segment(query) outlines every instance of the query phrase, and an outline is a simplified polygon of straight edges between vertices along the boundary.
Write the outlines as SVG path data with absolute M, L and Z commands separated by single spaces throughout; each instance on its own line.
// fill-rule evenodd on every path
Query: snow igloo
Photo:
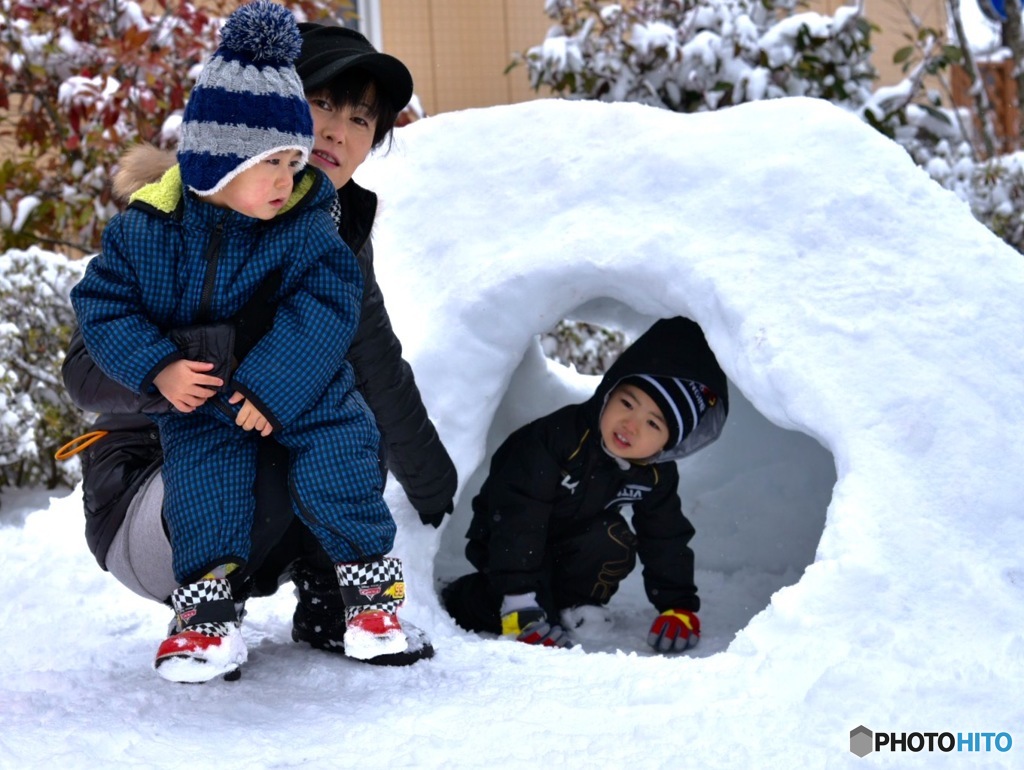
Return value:
M 900 148 L 840 109 L 819 100 L 789 99 L 748 105 L 721 113 L 679 115 L 637 105 L 551 101 L 440 115 L 404 128 L 394 149 L 364 165 L 357 179 L 381 195 L 375 262 L 390 312 L 433 418 L 461 473 L 457 509 L 440 533 L 424 532 L 392 484 L 389 500 L 408 523 L 396 547 L 415 579 L 435 585 L 468 570 L 462 552 L 471 499 L 484 478 L 491 453 L 511 430 L 564 404 L 587 398 L 597 381 L 544 358 L 537 337 L 564 318 L 595 322 L 635 337 L 656 319 L 681 314 L 699 323 L 730 381 L 731 413 L 721 440 L 681 464 L 680 497 L 698 532 L 693 542 L 706 631 L 697 656 L 726 650 L 742 628 L 812 566 L 862 552 L 884 574 L 885 544 L 875 537 L 866 552 L 859 538 L 872 537 L 892 514 L 917 516 L 919 494 L 940 495 L 934 474 L 892 457 L 932 451 L 944 402 L 971 391 L 962 366 L 979 352 L 955 322 L 973 315 L 1006 280 L 1021 282 L 1015 253 L 974 220 L 965 204 L 930 180 Z M 642 637 L 651 616 L 636 571 L 610 606 L 638 628 L 607 646 L 644 653 Z M 938 263 L 937 251 L 970 255 L 987 269 L 964 272 Z M 412 610 L 434 614 L 437 599 L 410 586 Z

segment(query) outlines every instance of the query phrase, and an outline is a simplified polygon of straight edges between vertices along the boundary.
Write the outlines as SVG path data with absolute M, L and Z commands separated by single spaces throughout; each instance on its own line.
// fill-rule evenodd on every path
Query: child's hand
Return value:
M 247 401 L 241 393 L 236 391 L 229 399 L 229 404 L 235 404 L 240 402 L 244 402 L 236 419 L 236 424 L 240 426 L 244 430 L 249 431 L 255 429 L 264 437 L 269 436 L 273 430 L 273 426 L 269 422 L 255 406 L 251 402 Z
M 171 363 L 157 374 L 153 382 L 162 395 L 181 413 L 190 413 L 203 404 L 216 393 L 216 389 L 222 386 L 224 382 L 220 378 L 204 374 L 215 367 L 212 363 L 180 359 Z
M 516 640 L 527 644 L 552 647 L 569 648 L 573 646 L 565 630 L 559 624 L 551 624 L 547 621 L 545 612 L 539 607 L 529 607 L 501 615 L 502 634 L 506 636 L 514 636 Z
M 696 645 L 700 637 L 700 621 L 696 614 L 687 610 L 669 610 L 662 612 L 652 624 L 647 640 L 648 644 L 657 651 L 662 653 L 681 652 Z

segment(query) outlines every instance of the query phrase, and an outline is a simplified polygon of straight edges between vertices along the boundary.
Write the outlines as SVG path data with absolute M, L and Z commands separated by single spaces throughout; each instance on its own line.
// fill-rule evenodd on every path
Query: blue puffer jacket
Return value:
M 281 275 L 280 289 L 273 300 L 278 306 L 273 327 L 251 350 L 234 374 L 227 391 L 241 391 L 279 431 L 309 409 L 332 382 L 342 378 L 344 391 L 353 387 L 353 373 L 344 357 L 358 325 L 363 291 L 362 276 L 355 256 L 341 239 L 328 209 L 336 193 L 324 174 L 309 166 L 300 174 L 287 205 L 275 219 L 264 222 L 205 202 L 183 189 L 177 165 L 156 182 L 137 191 L 125 212 L 114 217 L 104 231 L 102 252 L 91 261 L 83 280 L 72 290 L 72 300 L 88 349 L 102 369 L 136 394 L 154 393 L 153 379 L 166 365 L 183 356 L 167 335 L 171 329 L 232 319 L 271 273 Z

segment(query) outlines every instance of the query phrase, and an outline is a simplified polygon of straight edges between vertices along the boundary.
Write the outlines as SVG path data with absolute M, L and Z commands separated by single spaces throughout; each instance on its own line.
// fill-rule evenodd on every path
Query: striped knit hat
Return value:
M 622 379 L 618 385 L 631 384 L 643 391 L 653 400 L 664 416 L 669 435 L 665 447 L 666 451 L 676 448 L 693 430 L 709 407 L 710 393 L 698 382 L 679 378 L 645 375 L 632 375 Z
M 301 50 L 302 40 L 294 17 L 286 8 L 268 0 L 256 0 L 238 8 L 227 20 L 221 32 L 221 44 L 206 64 L 190 96 L 184 113 L 178 159 L 184 184 L 198 195 L 210 195 L 220 190 L 238 174 L 276 152 L 293 149 L 301 150 L 304 164 L 313 145 L 312 117 L 294 63 Z

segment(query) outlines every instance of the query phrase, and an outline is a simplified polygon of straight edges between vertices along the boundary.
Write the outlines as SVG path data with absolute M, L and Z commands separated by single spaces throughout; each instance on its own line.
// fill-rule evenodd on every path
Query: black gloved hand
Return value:
M 434 513 L 419 512 L 419 516 L 423 524 L 431 526 L 435 528 L 439 528 L 444 519 L 444 516 L 453 513 L 453 502 L 450 501 L 444 509 Z

